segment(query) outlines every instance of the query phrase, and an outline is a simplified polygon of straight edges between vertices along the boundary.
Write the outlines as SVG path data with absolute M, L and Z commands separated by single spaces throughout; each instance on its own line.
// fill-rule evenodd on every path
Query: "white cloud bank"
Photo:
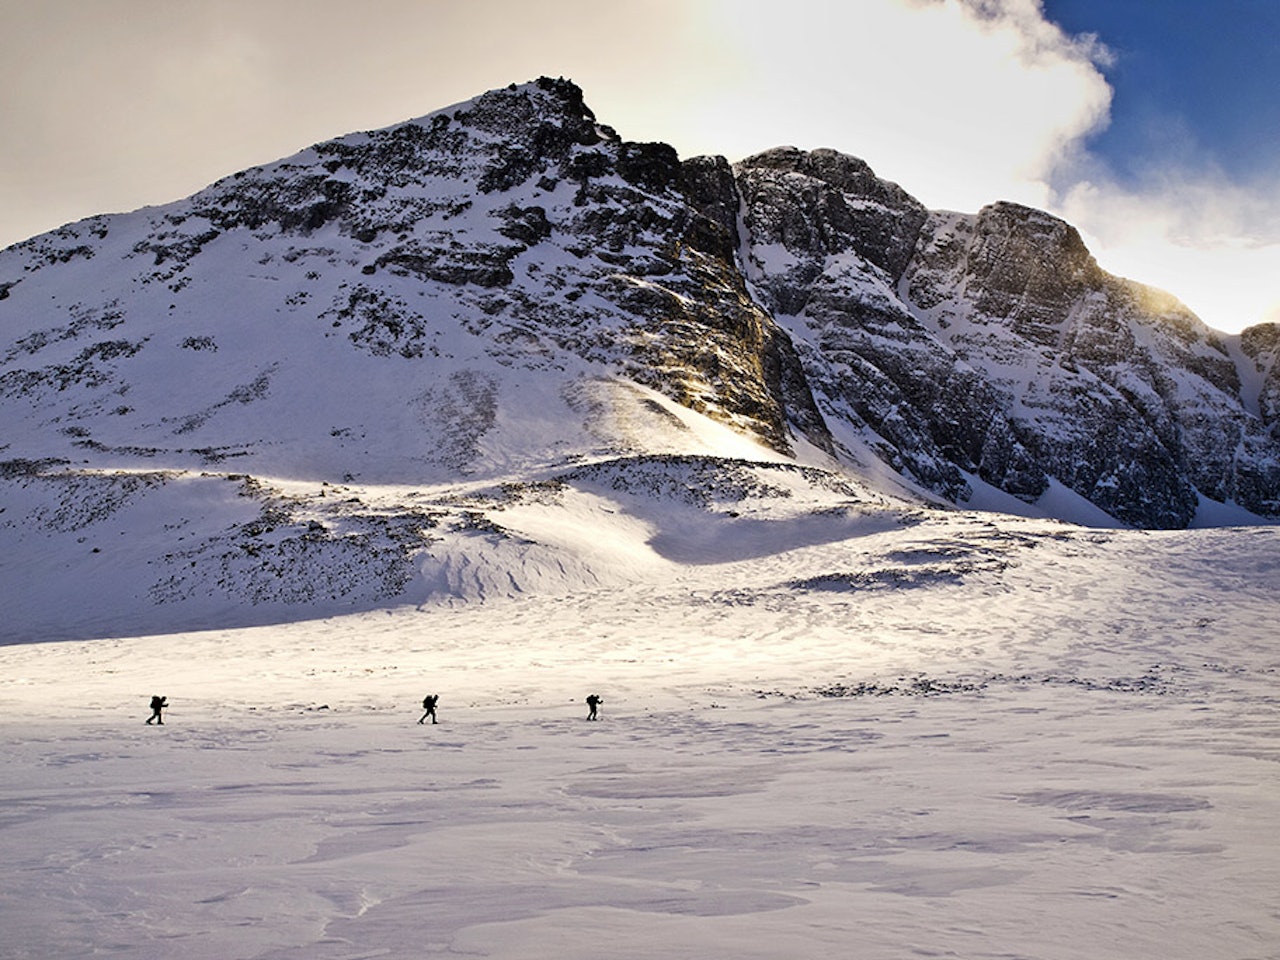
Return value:
M 627 138 L 671 141 L 683 154 L 720 153 L 734 159 L 776 145 L 829 146 L 861 157 L 932 207 L 972 211 L 993 200 L 1009 199 L 1048 209 L 1080 227 L 1104 268 L 1171 290 L 1218 329 L 1235 330 L 1269 316 L 1280 321 L 1280 183 L 1232 184 L 1216 174 L 1172 169 L 1153 175 L 1140 191 L 1121 189 L 1086 153 L 1087 137 L 1107 124 L 1112 93 L 1100 69 L 1109 53 L 1090 37 L 1069 37 L 1046 19 L 1040 0 L 653 0 L 548 0 L 536 5 L 499 0 L 367 0 L 357 14 L 338 0 L 215 0 L 199 5 L 153 0 L 116 0 L 87 6 L 75 0 L 45 0 L 10 10 L 0 42 L 0 116 L 7 133 L 0 155 L 0 245 L 74 218 L 174 199 L 238 169 L 292 152 L 310 142 L 419 115 L 493 87 L 546 74 L 573 77 L 599 115 Z
M 1280 322 L 1280 175 L 1272 183 L 1234 184 L 1212 171 L 1186 171 L 1171 169 L 1152 176 L 1140 193 L 1121 187 L 1106 175 L 1079 178 L 1068 184 L 1050 207 L 1083 230 L 1092 250 L 1107 269 L 1174 292 L 1212 327 L 1233 332 L 1258 322 Z
M 801 0 L 787 4 L 785 18 L 769 0 L 721 0 L 715 5 L 727 32 L 726 40 L 742 59 L 740 81 L 692 117 L 706 140 L 733 156 L 785 142 L 806 148 L 829 146 L 859 155 L 930 205 L 971 210 L 1000 197 L 1043 206 L 1049 197 L 1045 184 L 1056 157 L 1106 120 L 1111 91 L 1092 63 L 1090 43 L 1073 41 L 1039 20 L 986 18 L 959 2 L 904 3 L 899 0 L 868 0 L 840 6 Z

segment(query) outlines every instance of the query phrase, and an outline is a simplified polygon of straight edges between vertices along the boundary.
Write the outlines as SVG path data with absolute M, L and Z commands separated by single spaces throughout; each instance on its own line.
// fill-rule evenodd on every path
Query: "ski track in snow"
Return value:
M 986 557 L 957 576 L 787 586 L 798 571 L 851 570 L 850 544 L 824 544 L 742 564 L 687 565 L 628 587 L 483 604 L 414 608 L 285 626 L 0 648 L 0 714 L 4 727 L 0 957 L 350 959 L 368 957 L 781 957 L 1268 958 L 1279 944 L 1278 649 L 1271 632 L 1280 570 L 1271 529 L 1156 534 L 1072 530 L 1033 539 L 970 514 L 870 536 L 857 549 L 927 573 L 940 558 Z M 173 703 L 164 728 L 143 726 L 147 696 L 160 691 Z M 415 725 L 424 692 L 441 692 L 440 725 Z M 602 722 L 586 724 L 583 696 L 603 695 Z

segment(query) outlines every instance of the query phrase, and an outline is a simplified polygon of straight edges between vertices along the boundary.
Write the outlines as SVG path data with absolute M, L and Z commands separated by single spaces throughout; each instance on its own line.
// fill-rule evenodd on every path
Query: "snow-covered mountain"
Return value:
M 655 543 L 717 543 L 716 524 L 760 524 L 827 541 L 873 511 L 905 522 L 922 503 L 987 508 L 1096 524 L 1169 528 L 1280 517 L 1280 336 L 1268 325 L 1231 337 L 1210 331 L 1171 297 L 1102 272 L 1070 226 L 1035 210 L 998 203 L 972 216 L 930 211 L 851 156 L 777 149 L 730 166 L 723 158 L 680 159 L 668 145 L 628 143 L 597 121 L 572 82 L 545 79 L 500 90 L 393 128 L 343 137 L 231 176 L 176 204 L 78 222 L 0 252 L 0 481 L 5 486 L 0 531 L 11 635 L 97 635 L 108 629 L 147 630 L 379 605 L 608 584 L 670 559 Z M 688 507 L 674 531 L 670 511 L 646 511 L 652 498 Z
M 848 156 L 777 149 L 737 165 L 622 141 L 594 120 L 571 83 L 545 80 L 488 94 L 400 127 L 342 138 L 224 180 L 177 204 L 77 223 L 0 252 L 0 811 L 0 956 L 306 960 L 459 956 L 519 960 L 680 956 L 755 958 L 943 956 L 1193 960 L 1273 956 L 1280 937 L 1276 598 L 1280 593 L 1275 424 L 1280 416 L 1279 329 L 1215 335 L 1165 296 L 1104 274 L 1066 223 L 1003 203 L 969 216 L 931 212 Z M 440 694 L 439 724 L 417 725 L 424 694 Z M 144 725 L 152 695 L 169 697 L 165 725 Z M 600 722 L 585 723 L 585 695 L 603 696 Z

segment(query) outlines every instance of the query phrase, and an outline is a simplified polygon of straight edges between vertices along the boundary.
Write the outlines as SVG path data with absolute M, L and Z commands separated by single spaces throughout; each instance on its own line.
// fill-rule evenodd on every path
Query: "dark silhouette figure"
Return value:
M 437 723 L 436 712 L 436 706 L 439 699 L 439 695 L 429 695 L 424 698 L 423 703 L 424 712 L 423 716 L 419 719 L 418 723 L 423 724 L 429 715 L 433 724 Z
M 154 721 L 163 726 L 162 711 L 167 705 L 167 698 L 162 696 L 152 696 L 150 703 L 152 714 L 145 722 L 149 725 Z
M 586 697 L 586 702 L 589 708 L 587 720 L 598 720 L 598 705 L 604 701 L 594 693 Z

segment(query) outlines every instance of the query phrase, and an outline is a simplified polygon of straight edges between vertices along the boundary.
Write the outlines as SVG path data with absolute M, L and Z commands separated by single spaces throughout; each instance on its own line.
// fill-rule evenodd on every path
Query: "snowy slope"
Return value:
M 1270 957 L 1280 937 L 1273 892 L 1280 881 L 1275 615 L 1277 530 L 1097 531 L 976 514 L 886 514 L 852 506 L 822 527 L 803 508 L 812 488 L 793 471 L 766 477 L 794 494 L 796 511 L 762 520 L 751 484 L 737 502 L 659 498 L 652 470 L 646 493 L 614 491 L 609 472 L 583 477 L 566 513 L 586 519 L 617 508 L 598 545 L 625 574 L 594 589 L 335 617 L 292 625 L 1 648 L 3 957 L 182 956 L 200 960 L 452 956 L 557 958 L 683 956 L 1019 956 L 1051 959 Z M 512 529 L 561 543 L 576 538 L 572 524 L 531 500 L 509 511 Z M 441 694 L 440 725 L 415 725 L 425 693 Z M 171 701 L 164 727 L 142 724 L 153 692 Z M 584 696 L 604 697 L 600 723 L 585 723 Z M 646 529 L 680 531 L 655 542 Z

